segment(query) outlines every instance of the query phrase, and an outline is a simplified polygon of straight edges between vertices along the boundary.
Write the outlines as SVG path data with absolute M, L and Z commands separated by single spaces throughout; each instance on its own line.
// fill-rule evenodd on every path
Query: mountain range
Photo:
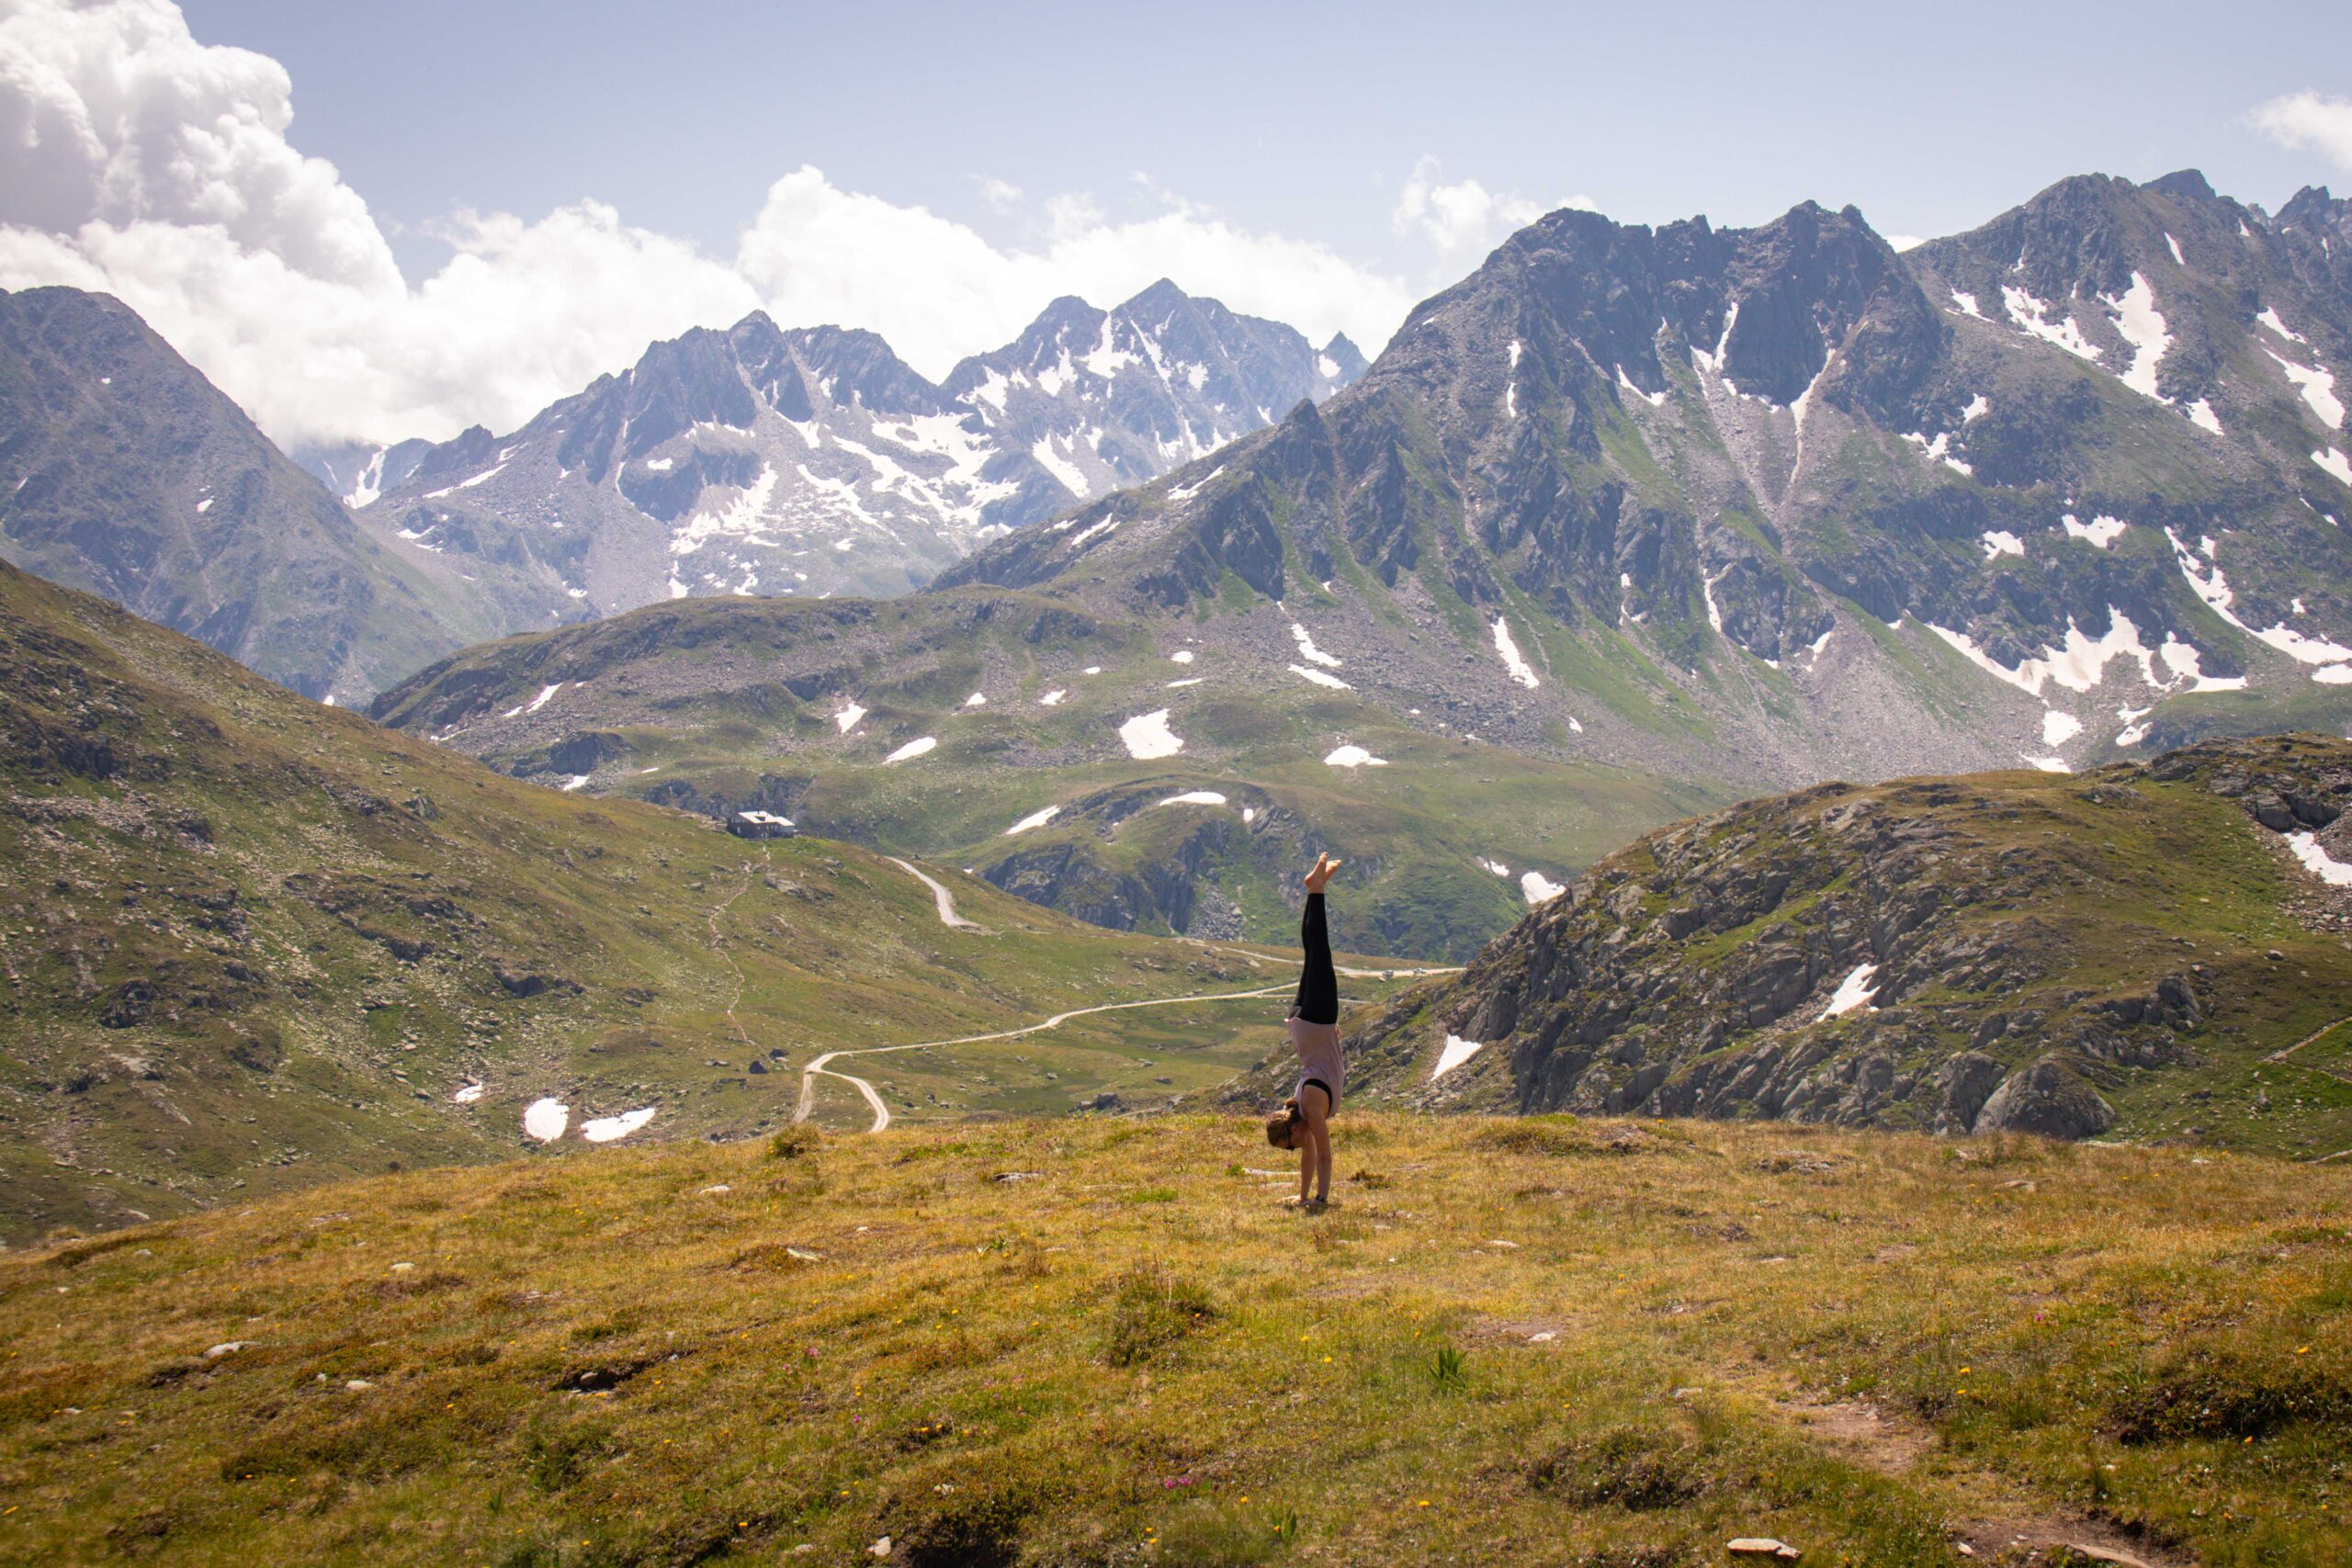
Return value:
M 503 441 L 479 426 L 447 443 L 349 444 L 283 456 L 225 396 L 118 300 L 62 288 L 0 296 L 0 558 L 107 597 L 208 643 L 308 696 L 353 705 L 462 645 L 690 593 L 899 592 L 927 580 L 987 537 L 1185 460 L 1347 383 L 1364 365 L 1344 336 L 1317 351 L 1291 328 L 1235 313 L 1161 282 L 1108 313 L 1064 298 L 1011 345 L 962 363 L 944 388 L 923 380 L 871 333 L 830 328 L 782 331 L 763 316 L 652 345 L 636 366 L 556 404 Z
M 963 361 L 938 385 L 915 373 L 875 333 L 829 327 L 785 330 L 759 312 L 723 332 L 703 329 L 652 345 L 636 365 L 555 404 L 503 437 L 478 425 L 447 443 L 310 453 L 311 467 L 379 526 L 474 571 L 506 577 L 541 606 L 535 626 L 572 621 L 692 594 L 890 596 L 921 586 L 984 541 L 1125 486 L 1147 481 L 1348 384 L 1364 363 L 1343 335 L 1318 351 L 1291 327 L 1234 313 L 1163 280 L 1106 312 L 1072 297 L 1055 300 L 1013 344 Z
M 1819 782 L 2021 765 L 2059 773 L 2222 734 L 2343 727 L 2352 716 L 2352 498 L 2335 367 L 2352 362 L 2352 205 L 2308 189 L 2274 214 L 2222 197 L 2191 172 L 2142 185 L 2101 175 L 2065 180 L 1974 231 L 1898 254 L 1855 212 L 1806 204 L 1758 229 L 1632 225 L 1564 209 L 1513 235 L 1464 282 L 1421 304 L 1363 378 L 1165 476 L 990 541 L 893 605 L 790 617 L 722 600 L 686 618 L 650 613 L 467 651 L 383 696 L 379 716 L 523 774 L 723 810 L 756 801 L 843 834 L 956 858 L 1009 888 L 1113 924 L 1280 934 L 1274 885 L 1234 856 L 1263 835 L 1275 791 L 1316 783 L 1275 824 L 1358 858 L 1365 934 L 1440 939 L 1459 956 L 1512 919 L 1512 882 L 1537 897 L 1590 863 L 1611 834 L 1678 793 L 1682 808 Z M 1121 844 L 1136 808 L 1180 798 L 1216 822 L 1145 863 Z M 1010 640 L 990 594 L 1020 594 Z

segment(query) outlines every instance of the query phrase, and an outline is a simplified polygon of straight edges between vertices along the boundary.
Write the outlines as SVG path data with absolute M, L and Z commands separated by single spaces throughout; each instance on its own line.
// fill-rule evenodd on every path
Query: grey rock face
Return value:
M 2054 1057 L 2044 1057 L 2008 1076 L 1983 1106 L 1973 1130 L 2026 1132 L 2070 1141 L 2093 1136 L 2113 1125 L 2113 1110 L 2086 1082 Z
M 1948 1059 L 1935 1073 L 1935 1085 L 1942 1097 L 1934 1124 L 1934 1131 L 1963 1133 L 1973 1131 L 1986 1101 L 2002 1083 L 2007 1071 L 1998 1060 L 1977 1051 L 1967 1051 Z
M 1649 698 L 1694 703 L 1771 784 L 2011 763 L 2074 767 L 2265 725 L 2258 706 L 2187 701 L 2241 685 L 2351 711 L 2352 605 L 2352 448 L 2339 397 L 2318 384 L 2352 362 L 2352 310 L 2335 236 L 2352 224 L 2352 205 L 2308 191 L 2272 218 L 2182 174 L 2142 186 L 2101 176 L 2064 181 L 1982 229 L 1897 256 L 1856 212 L 1804 205 L 1756 230 L 1716 230 L 1701 219 L 1653 230 L 1565 210 L 1514 234 L 1475 276 L 1419 306 L 1373 368 L 1347 389 L 1155 485 L 1102 499 L 1057 527 L 999 539 L 942 577 L 1180 610 L 1238 582 L 1265 598 L 1313 604 L 1393 645 L 1400 618 L 1434 649 L 1494 675 L 1500 659 L 1465 626 L 1507 620 L 1538 682 L 1513 698 L 1610 760 L 1658 757 L 1658 726 L 1637 739 L 1575 695 L 1582 660 L 1638 656 L 1662 671 Z M 1771 694 L 1776 715 L 1759 728 L 1720 683 Z M 1565 661 L 1528 649 L 1558 632 L 1578 646 Z M 1435 671 L 1389 691 L 1417 704 Z
M 1343 338 L 1319 353 L 1292 328 L 1236 314 L 1163 282 L 1107 312 L 1070 298 L 1056 301 L 1012 345 L 961 363 L 940 386 L 922 378 L 873 333 L 829 327 L 785 330 L 756 312 L 727 332 L 698 330 L 650 347 L 635 366 L 560 402 L 504 437 L 477 428 L 422 454 L 326 455 L 323 472 L 362 467 L 354 497 L 408 540 L 497 579 L 531 609 L 514 628 L 556 625 L 686 595 L 894 596 L 923 584 L 986 540 L 1125 485 L 1147 481 L 1348 382 L 1363 365 Z

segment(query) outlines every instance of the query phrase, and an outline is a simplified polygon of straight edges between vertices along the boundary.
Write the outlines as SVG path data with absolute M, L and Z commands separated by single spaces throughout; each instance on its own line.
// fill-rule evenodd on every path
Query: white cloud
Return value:
M 2312 91 L 2274 98 L 2254 109 L 2251 118 L 2256 128 L 2289 150 L 2314 149 L 2343 169 L 2352 170 L 2352 98 L 2324 97 Z
M 989 176 L 978 181 L 979 192 L 983 204 L 992 211 L 1004 214 L 1018 210 L 1023 200 L 1023 192 L 1018 185 Z
M 1926 239 L 1920 236 L 1896 233 L 1883 236 L 1892 249 L 1898 253 L 1907 252 L 1924 243 Z
M 966 226 L 931 212 L 840 189 L 811 166 L 778 179 L 742 242 L 739 264 L 780 321 L 850 321 L 874 329 L 919 371 L 936 378 L 965 355 L 1011 340 L 1056 296 L 1074 293 L 1103 306 L 1125 299 L 1163 276 L 1237 310 L 1288 322 L 1318 342 L 1342 329 L 1367 347 L 1385 342 L 1413 300 L 1405 285 L 1349 262 L 1321 244 L 1244 230 L 1187 203 L 1143 218 L 1114 221 L 1085 197 L 1056 197 L 1048 202 L 1046 237 L 1036 249 L 1000 249 Z
M 1440 160 L 1426 155 L 1417 162 L 1391 214 L 1392 226 L 1399 234 L 1422 236 L 1435 248 L 1437 265 L 1449 276 L 1476 263 L 1504 238 L 1550 211 L 1565 207 L 1598 211 L 1595 202 L 1579 194 L 1548 207 L 1521 196 L 1490 191 L 1474 177 L 1449 184 L 1442 183 Z
M 277 61 L 247 51 L 198 44 L 171 0 L 113 0 L 80 6 L 55 0 L 11 0 L 0 16 L 0 142 L 12 149 L 8 177 L 0 186 L 0 223 L 65 233 L 91 221 L 119 225 L 141 220 L 219 229 L 243 247 L 271 252 L 305 275 L 369 288 L 398 282 L 391 254 L 362 202 L 325 160 L 300 156 L 284 139 L 291 115 L 291 80 Z
M 199 43 L 170 0 L 0 0 L 0 145 L 10 149 L 0 190 L 0 288 L 58 283 L 117 293 L 283 443 L 449 434 L 470 422 L 509 430 L 554 400 L 635 360 L 648 343 L 698 324 L 726 325 L 762 305 L 785 325 L 832 322 L 877 330 L 920 371 L 938 377 L 958 357 L 1005 343 L 1060 293 L 1110 305 L 1164 276 L 1239 310 L 1288 321 L 1318 341 L 1340 329 L 1375 352 L 1413 301 L 1406 285 L 1310 242 L 1246 230 L 1137 178 L 1156 211 L 1115 220 L 1080 194 L 1047 197 L 1035 239 L 1003 247 L 933 211 L 839 188 L 808 166 L 775 182 L 730 264 L 682 241 L 628 225 L 612 207 L 589 200 L 536 220 L 461 212 L 434 228 L 457 254 L 418 287 L 405 283 L 366 203 L 327 164 L 291 146 L 292 83 L 268 56 Z M 1023 201 L 1016 186 L 983 181 L 982 203 L 1002 210 Z

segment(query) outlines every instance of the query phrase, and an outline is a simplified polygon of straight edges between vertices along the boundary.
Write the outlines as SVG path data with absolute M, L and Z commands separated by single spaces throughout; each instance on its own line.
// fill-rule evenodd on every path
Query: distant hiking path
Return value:
M 961 916 L 956 910 L 951 892 L 945 886 L 907 861 L 894 857 L 884 857 L 921 882 L 933 893 L 939 918 L 943 924 L 952 929 L 985 931 L 986 928 Z
M 1057 1027 L 1073 1019 L 1114 1011 L 1204 1002 L 1267 998 L 1282 994 L 1292 987 L 1285 983 L 1252 990 L 1142 999 L 1069 1010 L 1035 1023 L 1006 1030 L 955 1038 L 888 1046 L 844 1049 L 824 1054 L 807 1064 L 802 1070 L 798 1101 L 793 1117 L 794 1122 L 807 1122 L 814 1108 L 815 1076 L 820 1075 L 843 1079 L 857 1088 L 876 1114 L 868 1132 L 880 1133 L 888 1127 L 892 1115 L 871 1082 L 828 1067 L 827 1064 L 842 1056 L 893 1053 L 1013 1039 Z
M 892 1121 L 892 1112 L 870 1080 L 829 1066 L 835 1060 L 848 1056 L 896 1053 L 1013 1039 L 1051 1029 L 1078 1018 L 1127 1010 L 1272 997 L 1290 988 L 1286 982 L 1250 990 L 1134 1000 L 1065 1010 L 1037 1022 L 1011 1029 L 960 1037 L 893 1045 L 832 1050 L 811 1059 L 802 1067 L 793 1122 L 806 1122 L 814 1111 L 817 1077 L 831 1077 L 850 1084 L 859 1092 L 874 1113 L 869 1133 L 885 1132 Z M 949 888 L 913 864 L 897 857 L 885 857 L 931 890 L 942 923 L 950 928 L 986 933 L 988 930 L 958 914 Z M 1368 969 L 1334 965 L 1339 975 L 1362 978 L 1413 977 L 1461 972 L 1461 966 L 1422 966 Z M 1302 960 L 1203 943 L 1204 950 L 1238 956 L 1254 964 L 1273 964 L 1296 966 Z

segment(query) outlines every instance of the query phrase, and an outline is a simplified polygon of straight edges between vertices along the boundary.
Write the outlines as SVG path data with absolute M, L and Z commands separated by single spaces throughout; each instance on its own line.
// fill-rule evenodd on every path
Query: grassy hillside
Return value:
M 1109 932 L 1038 909 L 942 866 L 966 926 L 943 923 L 928 888 L 886 858 L 821 840 L 746 844 L 697 818 L 634 802 L 597 800 L 501 777 L 459 756 L 290 695 L 204 649 L 98 602 L 0 566 L 0 1239 L 20 1244 L 53 1224 L 117 1225 L 357 1172 L 509 1156 L 524 1146 L 523 1107 L 546 1096 L 570 1107 L 569 1149 L 591 1120 L 653 1109 L 639 1138 L 750 1135 L 792 1116 L 800 1068 L 814 1054 L 1001 1031 L 1076 1005 L 1278 986 L 1284 966 L 1244 953 Z M 1162 1101 L 1218 1081 L 1273 1040 L 1280 1003 L 1241 1000 L 1113 1017 L 1010 1043 L 978 1066 L 954 1052 L 892 1055 L 875 1081 L 902 1115 L 1066 1109 L 1106 1088 L 1135 1102 Z M 867 1112 L 851 1083 L 820 1077 L 816 1119 L 863 1125 Z
M 1487 950 L 1460 976 L 1427 983 L 1351 1037 L 1365 1090 L 1404 1106 L 1767 1118 L 1960 1133 L 1997 1129 L 2239 1146 L 2315 1159 L 2352 1145 L 2352 743 L 2306 734 L 2206 744 L 2073 777 L 2025 771 L 1819 788 L 1747 804 L 1648 835 L 1614 854 Z M 1478 1053 L 1440 1076 L 1433 1070 L 1448 1038 L 1478 1042 Z
M 1729 800 L 1734 790 L 1704 767 L 1603 765 L 1556 719 L 1549 731 L 1498 668 L 1407 702 L 1310 680 L 1368 682 L 1394 660 L 1389 649 L 1305 654 L 1292 627 L 1324 605 L 1204 610 L 1197 621 L 1153 624 L 1011 591 L 977 587 L 892 602 L 684 601 L 464 650 L 384 695 L 376 716 L 520 776 L 717 814 L 751 806 L 783 812 L 817 832 L 964 867 L 1033 901 L 1113 928 L 1287 942 L 1295 921 L 1283 887 L 1321 849 L 1348 859 L 1347 897 L 1334 911 L 1336 940 L 1366 949 L 1460 961 L 1524 910 L 1523 874 L 1561 881 L 1646 827 Z M 1121 728 L 1157 712 L 1180 750 L 1135 756 Z
M 1013 1122 L 765 1145 L 605 1149 L 564 1163 L 390 1176 L 0 1259 L 0 1555 L 15 1561 L 503 1564 L 1537 1562 L 1623 1568 L 1720 1562 L 1732 1537 L 1777 1536 L 1824 1564 L 2061 1563 L 2068 1543 L 2124 1551 L 2160 1568 L 2285 1568 L 2346 1562 L 2352 1399 L 2352 1171 L 2231 1155 L 1698 1123 L 1389 1116 L 1343 1116 L 1335 1206 L 1303 1216 L 1251 1125 L 1212 1119 Z

